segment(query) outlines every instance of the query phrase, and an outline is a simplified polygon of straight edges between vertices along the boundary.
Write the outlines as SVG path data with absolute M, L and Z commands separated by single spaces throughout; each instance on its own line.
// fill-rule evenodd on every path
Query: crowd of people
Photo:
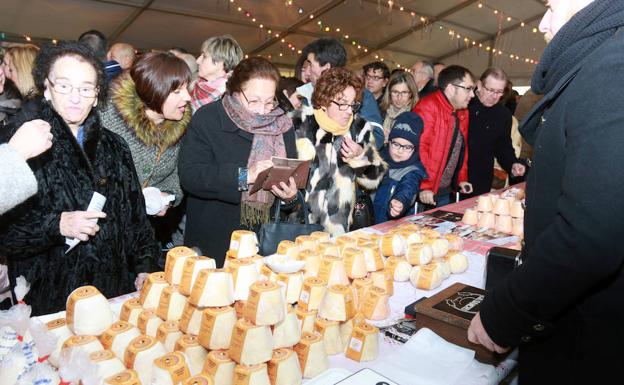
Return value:
M 469 332 L 470 339 L 498 352 L 553 332 L 557 344 L 574 345 L 564 337 L 586 327 L 609 327 L 608 321 L 588 320 L 581 307 L 597 309 L 612 298 L 610 289 L 621 287 L 622 243 L 612 243 L 621 227 L 608 224 L 597 215 L 621 214 L 619 204 L 602 209 L 586 199 L 588 193 L 604 203 L 619 186 L 618 162 L 608 160 L 622 141 L 607 113 L 589 118 L 570 89 L 595 90 L 595 97 L 582 99 L 599 109 L 621 96 L 607 77 L 622 61 L 614 56 L 622 40 L 618 34 L 623 6 L 611 1 L 574 0 L 569 2 L 553 1 L 540 28 L 552 38 L 561 28 L 564 33 L 549 45 L 537 69 L 530 99 L 515 96 L 506 73 L 501 68 L 486 68 L 478 78 L 465 67 L 419 61 L 407 70 L 391 70 L 382 62 L 367 63 L 360 71 L 347 70 L 347 51 L 336 38 L 320 38 L 304 47 L 292 77 L 283 77 L 275 65 L 263 57 L 248 57 L 232 35 L 211 37 L 202 44 L 196 59 L 180 48 L 137 55 L 132 45 L 119 42 L 108 48 L 103 33 L 88 30 L 77 39 L 39 47 L 28 45 L 7 48 L 0 67 L 0 154 L 0 250 L 12 285 L 20 274 L 32 284 L 27 300 L 36 315 L 63 309 L 68 294 L 79 285 L 95 285 L 109 298 L 140 288 L 147 273 L 162 268 L 163 251 L 175 244 L 195 247 L 222 267 L 233 229 L 257 230 L 270 220 L 277 200 L 290 221 L 300 221 L 299 205 L 307 205 L 310 221 L 336 237 L 362 225 L 353 217 L 358 204 L 371 212 L 369 226 L 450 203 L 459 192 L 464 198 L 489 192 L 498 166 L 511 181 L 522 180 L 531 165 L 532 154 L 521 156 L 517 114 L 525 114 L 536 102 L 523 127 L 524 147 L 535 144 L 538 167 L 529 174 L 525 262 L 485 303 Z M 310 161 L 309 178 L 300 203 L 294 178 L 250 195 L 249 191 L 261 172 L 272 166 L 272 156 Z M 553 355 L 551 339 L 525 348 L 525 360 L 537 366 L 542 358 Z M 590 338 L 583 347 L 596 353 L 596 360 L 611 360 L 612 345 L 601 345 Z M 610 266 L 591 264 L 589 255 L 619 255 Z M 101 211 L 87 210 L 96 192 L 107 199 Z M 575 350 L 575 344 L 560 361 L 592 360 Z M 565 293 L 550 284 L 565 274 Z M 569 221 L 580 214 L 587 220 L 583 225 Z M 582 60 L 600 49 L 605 57 Z M 562 263 L 563 257 L 573 257 L 580 265 Z M 607 82 L 596 90 L 593 75 Z M 582 154 L 596 157 L 595 169 Z M 590 40 L 589 26 L 601 37 Z M 551 329 L 564 322 L 563 332 Z M 73 239 L 81 243 L 67 251 Z M 538 127 L 550 124 L 548 134 Z M 586 126 L 596 128 L 588 137 Z M 545 282 L 536 286 L 534 276 Z

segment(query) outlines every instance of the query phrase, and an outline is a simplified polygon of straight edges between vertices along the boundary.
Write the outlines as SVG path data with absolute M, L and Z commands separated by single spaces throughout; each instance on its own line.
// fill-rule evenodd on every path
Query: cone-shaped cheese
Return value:
M 435 239 L 427 239 L 424 244 L 428 244 L 431 246 L 434 258 L 440 258 L 447 254 L 449 250 L 449 241 L 445 238 L 439 238 Z
M 318 255 L 322 257 L 323 256 L 329 256 L 340 257 L 340 249 L 338 245 L 334 243 L 327 241 L 323 242 L 321 242 L 317 244 Z
M 168 283 L 172 285 L 179 285 L 181 282 L 183 272 L 184 264 L 187 258 L 197 256 L 197 254 L 193 249 L 183 246 L 171 248 L 167 253 L 165 267 L 165 277 Z
M 314 277 L 318 276 L 321 262 L 321 258 L 319 254 L 314 251 L 306 250 L 299 253 L 299 259 L 305 262 L 304 270 L 303 268 L 305 278 L 306 277 Z
M 336 238 L 336 243 L 338 246 L 341 253 L 345 248 L 350 247 L 356 248 L 357 246 L 357 239 L 353 237 L 347 235 L 343 235 Z
M 113 317 L 108 300 L 93 286 L 84 286 L 76 289 L 69 295 L 66 305 L 66 320 L 68 328 L 75 334 L 84 335 L 99 335 L 113 323 Z
M 219 382 L 215 382 L 210 376 L 203 374 L 198 374 L 187 379 L 182 382 L 181 385 L 220 385 L 221 383 Z M 232 385 L 230 384 L 229 384 L 223 383 L 223 385 Z
M 462 273 L 466 271 L 468 267 L 468 259 L 466 255 L 461 253 L 453 253 L 445 256 L 445 261 L 450 265 L 450 269 L 452 274 L 458 274 Z
M 184 264 L 182 277 L 179 289 L 182 294 L 189 296 L 191 293 L 200 272 L 205 269 L 216 269 L 216 263 L 214 259 L 204 256 L 188 257 Z
M 378 347 L 379 331 L 376 327 L 363 322 L 354 327 L 346 353 L 346 357 L 359 362 L 371 361 L 376 359 L 379 351 Z
M 181 319 L 179 322 L 179 327 L 182 332 L 193 335 L 198 335 L 200 331 L 201 324 L 202 314 L 203 309 L 196 307 L 190 303 L 187 303 Z
M 353 293 L 350 286 L 342 285 L 334 285 L 329 286 L 322 301 L 318 311 L 318 316 L 333 321 L 344 321 L 354 316 L 356 309 L 353 299 Z
M 288 305 L 288 311 L 284 320 L 281 322 L 273 326 L 272 333 L 274 345 L 274 349 L 289 347 L 294 346 L 299 341 L 301 334 L 301 330 L 296 313 L 292 305 Z
M 260 276 L 255 262 L 251 257 L 246 259 L 233 259 L 228 266 L 228 269 L 231 273 L 234 286 L 234 292 L 233 296 L 234 300 L 247 300 L 250 286 L 255 282 L 259 280 Z
M 174 350 L 180 352 L 184 353 L 191 375 L 195 375 L 200 373 L 202 369 L 208 353 L 206 349 L 200 345 L 197 337 L 192 335 L 185 335 L 176 341 Z
M 435 261 L 430 264 L 434 265 L 439 272 L 442 279 L 443 280 L 449 277 L 451 273 L 451 268 L 450 263 L 443 259 L 436 259 Z
M 46 325 L 49 333 L 57 338 L 56 342 L 56 346 L 54 350 L 50 355 L 48 360 L 53 366 L 58 367 L 62 345 L 67 339 L 73 335 L 67 326 L 65 318 L 60 318 L 48 322 Z
M 111 385 L 142 385 L 138 374 L 135 370 L 127 369 L 114 375 L 104 379 L 104 384 Z
M 462 222 L 467 225 L 471 225 L 473 226 L 477 224 L 478 222 L 478 217 L 477 210 L 473 208 L 467 208 L 463 215 L 461 222 Z
M 62 350 L 69 348 L 76 348 L 80 349 L 86 353 L 89 354 L 96 351 L 104 350 L 104 348 L 96 336 L 84 335 L 74 335 L 70 337 L 63 343 Z
M 449 250 L 454 251 L 459 251 L 463 250 L 463 238 L 462 238 L 456 234 L 448 233 L 450 234 L 445 234 L 444 237 L 449 243 Z
M 208 350 L 229 349 L 230 345 L 232 331 L 237 320 L 236 313 L 233 307 L 229 306 L 225 307 L 207 308 L 203 310 L 201 326 L 199 337 L 199 343 Z
M 235 361 L 240 364 L 253 365 L 269 361 L 272 355 L 273 345 L 271 330 L 268 326 L 257 326 L 245 319 L 239 319 L 236 324 L 232 336 L 231 346 L 228 352 L 229 356 Z
M 376 287 L 371 287 L 367 292 L 360 310 L 366 319 L 375 320 L 381 320 L 386 319 L 390 315 L 389 296 L 384 289 Z
M 141 335 L 141 331 L 128 322 L 124 321 L 118 321 L 114 323 L 101 335 L 100 340 L 104 348 L 113 352 L 118 357 L 123 360 L 125 353 L 127 347 L 133 339 Z
M 255 232 L 247 230 L 236 230 L 232 232 L 229 249 L 234 251 L 236 258 L 240 259 L 244 258 L 248 258 L 253 256 L 259 252 L 257 236 Z
M 112 352 L 109 350 L 99 350 L 101 351 L 92 352 L 89 356 L 90 361 L 94 363 L 97 367 L 97 377 L 102 378 L 107 378 L 125 370 L 126 368 L 122 361 Z
M 419 232 L 408 232 L 410 233 L 404 234 L 404 237 L 408 246 L 415 243 L 423 243 L 426 238 Z
M 295 242 L 296 245 L 299 246 L 300 251 L 308 250 L 316 252 L 317 245 L 317 241 L 314 237 L 307 235 L 301 235 L 296 237 Z
M 369 246 L 359 246 L 359 250 L 360 249 L 364 256 L 366 268 L 368 272 L 376 271 L 380 270 L 384 268 L 384 262 L 383 258 L 376 248 Z
M 424 228 L 420 230 L 420 232 L 425 238 L 430 240 L 432 239 L 436 239 L 441 237 L 441 233 L 433 229 L 425 228 Z
M 152 376 L 152 371 L 154 364 L 154 360 L 166 354 L 165 350 L 161 343 L 154 338 L 144 335 L 142 335 L 132 340 L 125 353 L 124 362 L 127 368 L 135 370 L 139 375 L 142 384 L 150 384 Z
M 235 367 L 234 378 L 234 385 L 271 385 L 268 374 L 266 362 L 254 365 L 238 365 Z
M 306 310 L 301 308 L 299 304 L 295 308 L 295 312 L 297 316 L 299 322 L 300 328 L 302 333 L 306 332 L 310 332 L 310 333 L 314 331 L 314 325 L 316 318 L 317 310 Z
M 382 237 L 380 243 L 380 247 L 382 255 L 387 256 L 399 256 L 404 255 L 406 247 L 405 239 L 399 234 L 389 234 Z
M 284 318 L 286 312 L 285 304 L 281 289 L 277 283 L 266 281 L 257 281 L 250 287 L 250 294 L 244 309 L 244 317 L 256 325 L 273 325 L 281 322 Z
M 312 236 L 318 243 L 323 242 L 329 242 L 330 240 L 331 235 L 327 232 L 321 231 L 315 231 L 310 234 L 311 238 Z
M 375 272 L 371 272 L 369 276 L 372 280 L 374 286 L 379 287 L 386 290 L 390 296 L 394 294 L 394 281 L 393 272 L 385 269 L 384 270 Z
M 433 250 L 429 244 L 421 243 L 414 243 L 409 245 L 406 255 L 406 260 L 412 265 L 425 265 L 432 261 L 433 255 Z
M 222 350 L 213 350 L 208 355 L 202 372 L 212 377 L 217 385 L 233 385 L 234 373 L 236 362 L 231 359 L 226 351 Z
M 298 247 L 295 242 L 288 240 L 282 240 L 278 245 L 276 253 L 278 254 L 287 256 L 292 259 L 297 260 L 300 258 L 298 256 L 300 251 L 299 245 Z
M 393 280 L 396 281 L 401 282 L 409 280 L 409 275 L 411 270 L 411 266 L 404 257 L 389 256 L 386 261 L 385 270 L 391 275 Z
M 161 294 L 159 305 L 156 312 L 159 317 L 165 321 L 176 320 L 180 320 L 188 299 L 179 290 L 179 286 L 169 286 L 164 288 Z
M 302 381 L 302 374 L 301 369 L 297 355 L 292 349 L 278 349 L 273 352 L 272 357 L 268 364 L 268 372 L 271 383 L 271 385 L 300 385 Z
M 435 266 L 429 265 L 423 266 L 414 266 L 410 275 L 410 280 L 413 286 L 419 289 L 426 290 L 431 290 L 437 288 L 442 283 L 442 278 L 439 272 Z
M 303 271 L 299 271 L 294 273 L 282 273 L 278 274 L 277 278 L 277 282 L 281 282 L 284 283 L 286 290 L 286 296 L 285 294 L 286 303 L 291 304 L 295 303 L 299 300 L 302 289 L 304 279 L 303 278 Z
M 511 209 L 510 213 L 512 217 L 517 218 L 524 218 L 524 210 L 523 206 L 522 201 L 518 200 L 514 200 L 511 204 Z
M 348 345 L 350 341 L 351 335 L 356 325 L 362 322 L 365 322 L 366 320 L 362 314 L 358 313 L 356 316 L 346 321 L 339 324 L 339 328 L 343 352 L 346 352 Z
M 179 328 L 178 321 L 167 321 L 162 323 L 158 329 L 157 336 L 157 340 L 162 343 L 165 348 L 166 352 L 172 352 L 175 348 L 175 344 L 179 338 L 183 336 L 182 332 Z
M 324 256 L 321 260 L 321 264 L 318 277 L 326 282 L 328 286 L 335 285 L 349 285 L 349 280 L 346 273 L 344 262 L 342 259 L 336 257 L 328 256 Z
M 151 385 L 177 385 L 191 376 L 184 354 L 177 352 L 170 352 L 154 360 L 154 364 Z
M 138 321 L 138 328 L 142 334 L 145 334 L 156 339 L 158 328 L 164 322 L 156 315 L 156 311 L 153 309 L 145 309 L 140 313 Z
M 349 278 L 362 278 L 366 276 L 367 272 L 366 262 L 364 254 L 361 250 L 349 247 L 348 247 L 343 250 L 342 255 L 344 262 L 346 273 Z
M 120 314 L 120 320 L 128 322 L 136 327 L 138 324 L 138 318 L 140 314 L 143 310 L 140 300 L 137 298 L 130 298 L 123 303 Z
M 400 231 L 411 232 L 417 232 L 422 228 L 417 224 L 409 222 L 403 222 L 396 227 L 396 229 Z
M 277 274 L 266 264 L 261 267 L 260 272 L 261 278 L 260 280 L 270 281 L 275 282 L 276 278 L 277 280 Z
M 150 274 L 145 281 L 141 290 L 139 299 L 144 309 L 145 308 L 157 308 L 159 304 L 161 294 L 163 289 L 169 285 L 165 278 L 165 272 L 156 272 Z
M 342 342 L 340 337 L 340 333 L 339 322 L 318 317 L 315 321 L 315 331 L 322 335 L 327 355 L 332 355 L 337 354 L 342 352 Z
M 313 378 L 327 370 L 329 365 L 326 350 L 324 344 L 323 338 L 319 333 L 313 332 L 314 333 L 304 332 L 300 341 L 295 347 L 294 350 L 297 354 L 302 372 L 304 378 Z
M 362 278 L 353 280 L 352 285 L 354 296 L 354 300 L 356 309 L 360 309 L 363 303 L 366 293 L 369 288 L 373 286 L 372 283 L 372 279 L 369 277 Z
M 325 294 L 326 288 L 326 282 L 319 278 L 313 277 L 309 277 L 304 280 L 302 289 L 298 303 L 299 307 L 304 310 L 318 310 L 321 302 Z
M 226 269 L 204 269 L 199 272 L 188 301 L 195 306 L 204 307 L 210 307 L 227 306 L 234 303 L 234 289 L 232 273 Z

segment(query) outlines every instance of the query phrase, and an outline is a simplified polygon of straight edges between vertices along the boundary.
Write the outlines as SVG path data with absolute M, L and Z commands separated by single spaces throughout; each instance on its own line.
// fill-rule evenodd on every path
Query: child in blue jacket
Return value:
M 413 112 L 409 111 L 401 114 L 397 117 L 389 134 L 387 143 L 381 151 L 381 156 L 388 164 L 389 168 L 373 197 L 374 214 L 376 223 L 381 223 L 386 221 L 400 218 L 414 213 L 414 204 L 418 194 L 421 180 L 427 177 L 424 167 L 420 160 L 419 153 L 420 136 L 423 129 L 423 122 L 420 116 Z

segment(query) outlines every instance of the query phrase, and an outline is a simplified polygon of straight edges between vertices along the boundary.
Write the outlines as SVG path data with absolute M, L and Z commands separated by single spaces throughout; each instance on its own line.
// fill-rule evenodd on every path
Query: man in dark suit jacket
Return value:
M 522 255 L 523 263 L 512 271 L 505 280 L 488 292 L 468 331 L 468 339 L 499 353 L 512 346 L 519 346 L 519 384 L 591 384 L 612 383 L 614 378 L 620 378 L 624 354 L 624 308 L 622 298 L 624 291 L 624 199 L 618 196 L 624 184 L 624 151 L 624 108 L 623 84 L 624 50 L 624 2 L 597 0 L 551 0 L 539 29 L 552 39 L 542 55 L 532 80 L 533 91 L 544 96 L 522 123 L 521 133 L 534 148 L 533 166 L 527 180 L 527 206 L 525 218 L 525 244 Z

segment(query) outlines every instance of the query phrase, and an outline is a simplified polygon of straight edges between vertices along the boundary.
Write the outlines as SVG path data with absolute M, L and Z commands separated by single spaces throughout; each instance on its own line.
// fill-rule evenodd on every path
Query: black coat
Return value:
M 129 149 L 122 138 L 100 127 L 98 115 L 93 110 L 84 123 L 85 139 L 83 151 L 68 127 L 47 102 L 33 101 L 23 108 L 13 126 L 19 127 L 22 122 L 39 118 L 50 123 L 54 141 L 51 150 L 29 162 L 38 182 L 38 194 L 0 218 L 0 253 L 8 256 L 10 277 L 13 284 L 16 276 L 23 275 L 32 286 L 24 301 L 31 306 L 35 315 L 64 310 L 67 297 L 75 288 L 85 285 L 94 285 L 108 298 L 134 291 L 134 280 L 137 272 L 153 272 L 159 251 L 145 212 L 145 205 Z M 82 242 L 66 255 L 65 238 L 60 234 L 59 225 L 61 213 L 86 210 L 94 190 L 108 198 L 103 210 L 108 216 L 99 220 L 100 231 L 87 242 Z
M 494 168 L 494 157 L 504 170 L 511 174 L 511 165 L 517 161 L 511 141 L 511 134 L 512 116 L 509 110 L 500 103 L 490 107 L 486 107 L 480 102 L 479 97 L 474 97 L 469 106 L 468 146 L 469 150 L 468 167 L 468 180 L 473 186 L 473 196 L 489 192 L 491 188 Z
M 253 135 L 238 128 L 227 115 L 220 100 L 203 106 L 194 114 L 183 139 L 179 156 L 179 164 L 178 168 L 182 187 L 187 193 L 187 219 L 185 233 L 185 245 L 191 247 L 199 247 L 202 253 L 215 259 L 218 265 L 222 267 L 232 231 L 243 228 L 240 223 L 241 193 L 238 189 L 238 167 L 246 167 L 250 153 Z M 296 158 L 294 131 L 290 130 L 283 135 L 288 157 Z
M 527 206 L 525 218 L 525 247 L 523 251 L 524 263 L 513 271 L 506 281 L 489 292 L 481 306 L 481 316 L 484 327 L 496 343 L 503 346 L 520 346 L 519 377 L 521 384 L 588 384 L 610 383 L 609 378 L 621 378 L 621 367 L 624 360 L 624 309 L 622 298 L 624 291 L 624 201 L 622 194 L 624 183 L 624 117 L 622 85 L 624 81 L 624 32 L 614 36 L 611 28 L 608 40 L 601 45 L 592 40 L 579 60 L 567 60 L 571 68 L 581 61 L 580 68 L 572 68 L 551 81 L 555 87 L 545 89 L 546 93 L 525 122 L 542 119 L 538 129 L 531 137 L 535 137 L 533 166 L 527 180 Z M 614 23 L 622 24 L 624 8 L 619 2 L 596 2 L 588 7 L 612 6 L 622 8 Z M 595 36 L 598 28 L 594 25 L 579 30 Z M 559 59 L 557 69 L 567 63 Z M 564 35 L 555 37 L 555 45 Z M 591 23 L 601 18 L 591 17 Z

